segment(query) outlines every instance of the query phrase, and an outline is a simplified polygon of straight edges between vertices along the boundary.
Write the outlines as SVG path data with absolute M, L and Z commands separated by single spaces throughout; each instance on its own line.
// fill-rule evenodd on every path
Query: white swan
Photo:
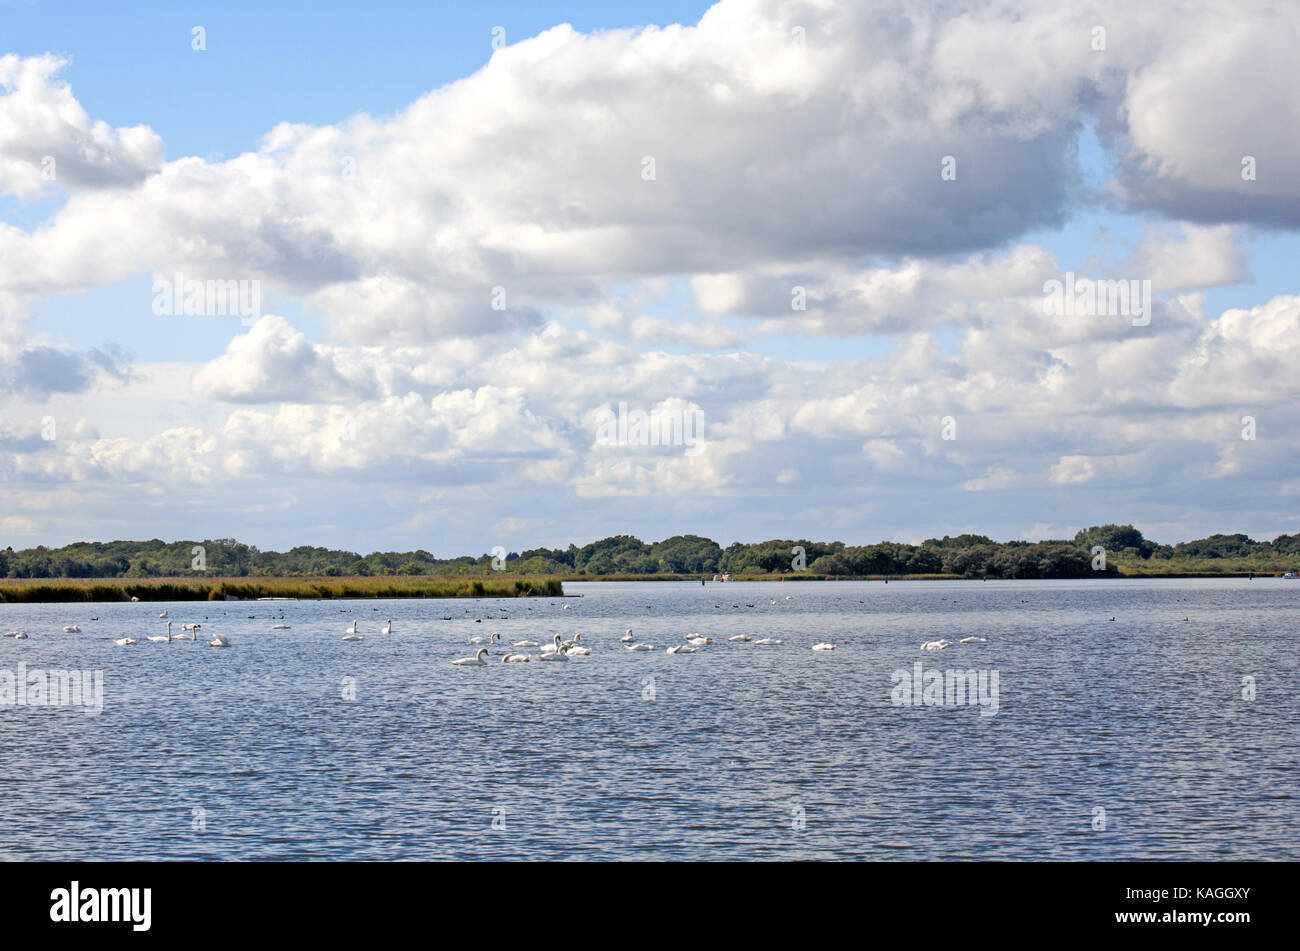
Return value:
M 835 645 L 827 642 L 824 642 L 813 645 L 811 649 L 815 651 L 832 651 L 835 649 Z
M 196 631 L 201 628 L 201 624 L 195 623 L 189 624 L 182 624 L 182 631 Z
M 386 624 L 381 629 L 380 634 L 392 634 L 392 619 L 388 618 Z
M 576 632 L 573 638 L 574 639 L 565 641 L 560 645 L 561 649 L 568 649 L 577 646 L 580 640 L 581 634 Z
M 357 635 L 357 620 L 354 619 L 351 623 L 350 627 L 345 629 L 345 634 L 352 635 Z
M 346 642 L 354 642 L 363 640 L 363 636 L 355 633 L 350 633 L 343 636 L 342 640 Z
M 555 646 L 548 648 L 537 657 L 538 660 L 568 660 L 568 655 L 564 651 L 560 650 L 560 634 L 555 634 Z
M 525 653 L 516 653 L 512 652 L 502 656 L 502 662 L 508 663 L 521 662 L 529 662 L 531 659 L 529 655 Z
M 169 611 L 165 610 L 157 616 L 161 619 L 164 619 L 168 617 L 168 612 Z
M 469 658 L 463 658 L 452 661 L 452 664 L 456 666 L 482 666 L 486 664 L 482 657 L 488 653 L 488 649 L 484 647 L 479 649 L 475 657 Z
M 290 626 L 286 624 L 278 624 L 272 626 L 271 630 L 277 630 L 290 629 Z
M 589 656 L 591 653 L 591 649 L 583 646 L 575 645 L 566 649 L 565 653 L 570 656 Z
M 469 638 L 468 643 L 472 645 L 489 644 L 500 639 L 500 636 L 498 632 L 494 632 L 489 636 L 475 636 Z
M 170 643 L 172 640 L 172 622 L 168 621 L 167 625 L 168 631 L 166 635 L 149 636 L 147 639 L 152 642 L 159 642 Z
M 652 651 L 656 648 L 652 645 L 641 643 L 625 645 L 625 650 L 633 652 L 639 652 Z
M 29 639 L 29 634 L 26 632 L 19 632 L 13 635 L 16 640 Z
M 752 639 L 748 635 L 740 634 L 727 638 L 731 642 L 748 642 Z
M 620 642 L 624 643 L 628 643 L 632 642 L 633 638 L 632 629 L 627 629 L 625 635 L 620 638 Z
M 212 641 L 207 642 L 207 646 L 220 648 L 229 647 L 231 642 L 222 634 L 217 634 Z
M 539 646 L 538 642 L 530 640 L 524 640 L 517 642 L 515 642 L 511 645 L 516 648 L 536 648 Z
M 957 642 L 961 644 L 978 643 L 985 643 L 987 639 L 976 636 L 971 636 L 960 640 Z
M 63 626 L 63 633 L 80 633 L 81 631 L 80 627 L 74 624 L 75 625 Z
M 126 637 L 113 641 L 118 646 L 129 646 L 137 643 L 136 639 L 131 637 Z
M 950 646 L 951 642 L 944 639 L 926 642 L 921 645 L 921 650 L 926 651 L 943 650 Z
M 562 641 L 561 635 L 557 634 L 553 636 L 553 642 L 544 646 L 541 651 L 544 653 L 558 653 L 563 651 L 564 645 Z
M 757 645 L 782 645 L 782 640 L 769 637 L 764 637 L 753 642 Z
M 683 645 L 676 645 L 666 649 L 666 654 L 690 654 L 696 652 L 696 648 L 691 646 Z
M 696 647 L 705 646 L 714 643 L 713 638 L 705 636 L 693 635 L 686 640 L 689 644 Z

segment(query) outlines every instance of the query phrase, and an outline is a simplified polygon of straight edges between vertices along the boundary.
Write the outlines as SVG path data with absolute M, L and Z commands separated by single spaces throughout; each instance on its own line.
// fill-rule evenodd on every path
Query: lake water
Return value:
M 1296 668 L 1300 581 L 1210 581 L 670 583 L 568 584 L 566 599 L 0 605 L 0 631 L 27 629 L 30 640 L 0 639 L 0 670 L 53 668 L 103 670 L 103 713 L 65 707 L 0 706 L 1 859 L 330 859 L 539 858 L 610 859 L 1299 859 L 1300 677 Z M 996 673 L 997 704 L 896 704 L 894 672 L 921 669 L 982 671 L 987 702 Z M 502 664 L 499 646 L 485 668 L 450 665 L 473 652 L 466 640 L 497 630 L 506 642 L 580 633 L 593 654 L 564 663 Z M 201 640 L 159 645 L 143 637 L 165 632 L 164 607 L 175 623 L 202 621 Z M 663 653 L 694 631 L 717 640 L 692 656 Z M 969 636 L 987 641 L 922 653 L 922 641 Z M 628 627 L 655 652 L 628 653 L 617 640 Z M 739 633 L 782 639 L 778 647 L 726 641 Z M 233 641 L 225 651 L 203 645 L 219 631 Z M 340 640 L 354 617 L 365 640 Z M 130 634 L 141 643 L 119 648 L 111 640 Z M 390 616 L 395 633 L 377 633 Z

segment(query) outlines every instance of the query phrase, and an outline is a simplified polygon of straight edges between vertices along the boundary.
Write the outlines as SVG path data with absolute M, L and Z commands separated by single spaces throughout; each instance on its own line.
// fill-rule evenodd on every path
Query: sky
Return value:
M 235 538 L 268 550 L 310 544 L 362 551 L 423 549 L 441 555 L 560 546 L 628 532 L 649 540 L 696 532 L 725 543 L 787 537 L 865 543 L 978 532 L 1002 539 L 1065 538 L 1094 523 L 1132 523 L 1160 542 L 1242 530 L 1260 539 L 1300 531 L 1300 271 L 1300 87 L 1292 76 L 1300 23 L 1284 3 L 1183 0 L 1090 3 L 725 0 L 719 3 L 243 4 L 0 2 L 0 548 L 85 540 Z

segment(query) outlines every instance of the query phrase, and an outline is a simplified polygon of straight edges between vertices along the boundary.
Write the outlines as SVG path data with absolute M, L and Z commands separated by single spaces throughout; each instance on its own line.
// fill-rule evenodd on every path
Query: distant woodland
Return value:
M 219 577 L 343 577 L 403 575 L 488 576 L 497 573 L 534 577 L 587 578 L 696 577 L 727 573 L 735 577 L 899 577 L 911 575 L 1004 578 L 1063 578 L 1131 575 L 1280 574 L 1300 566 L 1300 533 L 1260 542 L 1243 534 L 1220 534 L 1171 545 L 1148 540 L 1132 525 L 1093 526 L 1067 540 L 999 542 L 975 533 L 929 539 L 918 545 L 886 541 L 865 545 L 785 539 L 721 546 L 709 538 L 682 534 L 653 543 L 628 535 L 611 536 L 580 547 L 538 548 L 505 554 L 439 558 L 424 550 L 367 554 L 300 545 L 286 552 L 264 551 L 233 539 L 121 541 L 0 551 L 0 577 L 23 579 L 192 577 L 200 571 Z M 1094 551 L 1098 546 L 1106 551 L 1103 569 Z

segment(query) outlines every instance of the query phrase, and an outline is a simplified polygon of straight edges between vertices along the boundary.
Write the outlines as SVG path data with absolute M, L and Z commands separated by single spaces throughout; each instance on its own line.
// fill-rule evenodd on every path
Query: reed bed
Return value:
M 313 599 L 543 597 L 558 597 L 564 594 L 561 580 L 554 578 L 450 578 L 445 576 L 361 577 L 324 578 L 80 579 L 0 579 L 0 603 L 108 602 L 141 601 L 255 600 L 262 598 Z

